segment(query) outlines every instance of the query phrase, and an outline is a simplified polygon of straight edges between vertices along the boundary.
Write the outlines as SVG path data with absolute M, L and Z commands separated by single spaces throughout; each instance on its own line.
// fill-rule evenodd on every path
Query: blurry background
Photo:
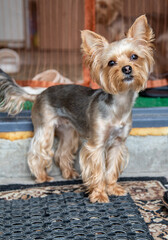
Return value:
M 61 73 L 74 81 L 78 79 L 82 78 L 82 60 L 80 50 L 80 32 L 83 28 L 84 18 L 84 0 L 6 0 L 0 0 L 0 47 L 1 49 L 5 47 L 14 49 L 19 55 L 20 59 L 20 71 L 12 75 L 19 80 L 29 80 L 38 73 L 44 70 L 51 69 L 57 69 Z

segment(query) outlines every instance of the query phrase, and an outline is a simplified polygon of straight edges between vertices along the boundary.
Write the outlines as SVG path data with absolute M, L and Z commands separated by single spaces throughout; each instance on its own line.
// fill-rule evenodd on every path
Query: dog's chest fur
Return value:
M 100 129 L 99 134 L 99 139 L 107 146 L 108 146 L 114 143 L 122 141 L 126 139 L 131 129 L 132 123 L 132 115 L 131 111 L 135 96 L 136 95 L 132 92 L 130 91 L 126 92 L 127 93 L 112 96 L 112 101 L 107 104 L 107 103 L 100 107 L 99 105 L 99 109 L 101 114 L 99 114 L 96 121 L 97 127 L 97 129 Z

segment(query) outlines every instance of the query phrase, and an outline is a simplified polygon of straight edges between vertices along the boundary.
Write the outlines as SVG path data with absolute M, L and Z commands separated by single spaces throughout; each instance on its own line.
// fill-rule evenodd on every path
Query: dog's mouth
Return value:
M 124 82 L 129 82 L 133 81 L 133 76 L 131 75 L 132 76 L 128 76 L 123 79 Z

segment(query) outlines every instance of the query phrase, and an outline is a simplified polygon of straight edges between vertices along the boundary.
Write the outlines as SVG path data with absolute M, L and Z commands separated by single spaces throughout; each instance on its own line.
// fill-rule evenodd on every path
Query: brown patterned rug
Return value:
M 148 227 L 149 231 L 153 238 L 157 240 L 168 239 L 168 209 L 163 205 L 162 198 L 165 191 L 166 179 L 162 178 L 156 178 L 158 179 L 150 178 L 140 178 L 132 179 L 124 178 L 119 181 L 123 187 L 127 189 L 128 192 L 132 198 L 143 218 Z M 72 192 L 77 193 L 82 193 L 86 191 L 80 180 L 78 181 L 74 181 L 55 183 L 51 183 L 31 185 L 16 185 L 0 186 L 0 199 L 3 199 L 7 201 L 16 200 L 21 199 L 26 201 L 26 200 L 34 198 L 44 198 L 51 194 L 55 194 L 60 195 L 64 193 Z

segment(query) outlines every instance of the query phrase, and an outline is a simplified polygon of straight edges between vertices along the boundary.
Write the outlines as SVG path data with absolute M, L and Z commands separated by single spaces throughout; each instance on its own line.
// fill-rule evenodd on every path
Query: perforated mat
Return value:
M 83 193 L 68 192 L 60 194 L 52 194 L 42 198 L 31 198 L 27 200 L 13 200 L 9 201 L 5 200 L 0 200 L 0 239 L 3 240 L 52 240 L 56 239 L 62 240 L 66 239 L 83 240 L 101 239 L 106 240 L 106 239 L 123 240 L 127 239 L 132 240 L 140 240 L 153 239 L 150 235 L 146 224 L 145 223 L 132 199 L 129 195 L 121 197 L 110 197 L 110 203 L 106 204 L 91 204 L 86 196 Z

